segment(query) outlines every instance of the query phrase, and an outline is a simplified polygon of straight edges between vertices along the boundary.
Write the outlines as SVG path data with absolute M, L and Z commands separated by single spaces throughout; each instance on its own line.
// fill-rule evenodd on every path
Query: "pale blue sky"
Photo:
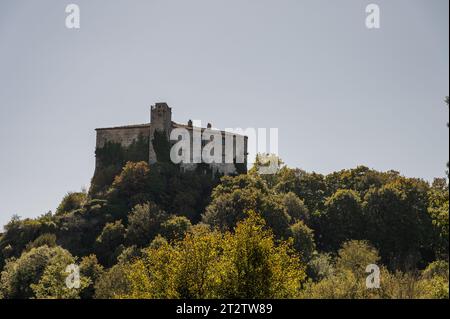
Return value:
M 15 212 L 23 217 L 32 217 L 56 208 L 65 193 L 87 187 L 94 170 L 95 127 L 149 122 L 149 105 L 164 100 L 173 107 L 174 121 L 185 122 L 190 118 L 212 123 L 217 127 L 279 127 L 280 154 L 288 165 L 322 173 L 363 165 L 380 170 L 395 169 L 405 175 L 429 179 L 443 176 L 448 155 L 448 111 L 443 102 L 449 87 L 448 0 L 229 0 L 225 1 L 213 0 L 70 0 L 0 0 L 0 224 L 5 224 Z M 365 26 L 365 6 L 373 1 L 381 7 L 381 30 L 368 30 Z M 81 30 L 65 29 L 65 5 L 75 3 L 81 7 Z

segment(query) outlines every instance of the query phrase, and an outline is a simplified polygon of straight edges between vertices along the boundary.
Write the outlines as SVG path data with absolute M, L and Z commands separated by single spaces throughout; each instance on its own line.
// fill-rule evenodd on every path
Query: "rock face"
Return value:
M 172 145 L 177 141 L 170 141 L 170 134 L 173 129 L 178 128 L 183 128 L 188 131 L 192 141 L 193 131 L 192 121 L 189 121 L 187 125 L 179 124 L 172 121 L 172 109 L 166 103 L 162 102 L 151 106 L 150 115 L 150 123 L 144 124 L 105 128 L 100 128 L 96 129 L 97 134 L 96 145 L 96 154 L 104 148 L 113 144 L 120 146 L 125 149 L 129 148 L 135 144 L 138 140 L 144 140 L 148 141 L 148 164 L 154 164 L 158 162 L 157 150 L 156 149 L 160 140 L 155 137 L 162 137 Z M 209 165 L 213 172 L 227 175 L 246 172 L 247 156 L 247 137 L 235 134 L 233 134 L 233 142 L 235 146 L 237 140 L 243 141 L 243 149 L 241 150 L 245 159 L 244 163 L 240 164 L 230 163 L 213 163 Z M 188 163 L 181 163 L 182 170 L 194 170 L 198 164 Z M 99 156 L 96 156 L 96 167 L 99 168 L 102 164 Z M 221 134 L 224 139 L 226 134 L 230 134 L 223 131 L 213 131 Z M 236 159 L 237 147 L 233 156 Z M 211 130 L 211 126 L 209 123 L 207 130 Z M 198 128 L 203 132 L 206 128 Z

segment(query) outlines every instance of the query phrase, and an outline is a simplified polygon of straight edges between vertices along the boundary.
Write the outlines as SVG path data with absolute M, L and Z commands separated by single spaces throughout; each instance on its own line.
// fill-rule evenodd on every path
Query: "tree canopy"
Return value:
M 247 174 L 213 177 L 204 167 L 192 172 L 182 173 L 170 163 L 149 164 L 137 161 L 125 163 L 107 183 L 84 192 L 67 193 L 54 213 L 49 212 L 35 219 L 12 218 L 0 236 L 0 298 L 448 298 L 449 203 L 448 180 L 440 177 L 431 183 L 418 179 L 405 177 L 396 171 L 380 172 L 362 166 L 325 175 L 285 166 L 279 160 L 280 170 L 271 176 L 259 175 L 256 167 Z M 365 286 L 367 264 L 377 264 L 381 272 L 381 289 L 371 290 Z M 71 264 L 78 265 L 80 274 L 80 288 L 70 289 L 65 285 L 66 267 Z

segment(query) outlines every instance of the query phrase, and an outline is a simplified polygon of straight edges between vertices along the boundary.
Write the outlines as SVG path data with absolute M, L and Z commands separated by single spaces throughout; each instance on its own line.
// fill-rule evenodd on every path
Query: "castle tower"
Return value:
M 170 131 L 172 127 L 172 111 L 170 107 L 166 103 L 162 102 L 163 103 L 156 103 L 155 106 L 151 106 L 151 119 L 150 136 L 149 143 L 150 141 L 149 150 L 149 163 L 153 164 L 157 162 L 157 158 L 156 153 L 153 147 L 153 143 L 154 135 L 155 131 L 160 132 L 164 132 L 168 140 L 170 135 Z

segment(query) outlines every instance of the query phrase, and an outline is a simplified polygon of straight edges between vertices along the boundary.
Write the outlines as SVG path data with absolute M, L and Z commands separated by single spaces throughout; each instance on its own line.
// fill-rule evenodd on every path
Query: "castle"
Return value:
M 216 134 L 220 134 L 225 142 L 225 136 L 232 134 L 233 142 L 233 163 L 225 162 L 225 147 L 223 147 L 223 160 L 219 163 L 214 162 L 207 165 L 212 169 L 214 174 L 218 173 L 226 175 L 236 174 L 246 172 L 247 158 L 247 148 L 248 138 L 244 136 L 223 131 L 212 130 L 210 123 L 207 128 L 198 128 L 194 127 L 190 119 L 186 125 L 172 122 L 172 109 L 166 103 L 162 102 L 151 106 L 150 115 L 150 123 L 144 124 L 105 128 L 97 128 L 96 147 L 97 151 L 102 149 L 111 144 L 119 145 L 124 149 L 128 148 L 136 143 L 143 140 L 148 147 L 148 162 L 151 166 L 159 161 L 157 151 L 157 143 L 161 143 L 160 138 L 157 142 L 157 136 L 162 136 L 170 145 L 174 145 L 178 141 L 170 139 L 171 132 L 175 129 L 185 129 L 189 132 L 191 141 L 193 138 L 193 133 L 194 129 L 203 132 L 207 130 Z M 181 163 L 180 166 L 183 171 L 191 170 L 195 170 L 198 164 L 191 163 Z M 96 168 L 100 167 L 102 164 L 96 151 Z M 242 141 L 243 147 L 237 148 L 238 141 Z M 236 161 L 236 158 L 243 158 L 245 161 Z M 202 146 L 206 144 L 207 141 L 202 141 Z

